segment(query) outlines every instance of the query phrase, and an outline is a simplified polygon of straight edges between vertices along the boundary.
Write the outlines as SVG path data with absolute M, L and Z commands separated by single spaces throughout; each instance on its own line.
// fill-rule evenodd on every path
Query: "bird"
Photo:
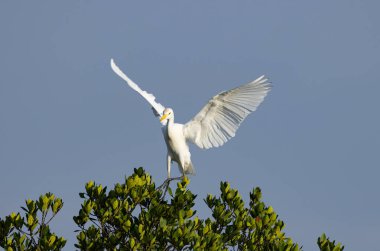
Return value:
M 173 161 L 177 163 L 180 171 L 183 177 L 189 174 L 195 175 L 195 169 L 191 160 L 191 154 L 189 148 L 189 143 L 193 143 L 200 148 L 205 149 L 221 146 L 229 140 L 234 137 L 237 130 L 246 117 L 252 112 L 256 110 L 271 89 L 271 85 L 268 80 L 264 75 L 251 82 L 237 87 L 230 90 L 221 92 L 210 99 L 207 103 L 191 120 L 184 124 L 176 123 L 173 109 L 164 106 L 157 102 L 155 96 L 143 90 L 122 71 L 121 71 L 112 58 L 110 62 L 112 70 L 130 86 L 134 90 L 138 93 L 151 105 L 154 115 L 159 118 L 163 135 L 167 148 L 167 178 L 171 179 L 171 165 Z

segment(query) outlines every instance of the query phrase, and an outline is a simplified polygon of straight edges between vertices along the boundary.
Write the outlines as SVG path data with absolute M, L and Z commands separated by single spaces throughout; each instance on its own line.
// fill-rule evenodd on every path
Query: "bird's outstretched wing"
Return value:
M 120 69 L 115 63 L 113 59 L 111 59 L 111 67 L 116 74 L 124 80 L 125 80 L 130 87 L 137 92 L 145 99 L 147 100 L 152 107 L 152 109 L 154 113 L 157 117 L 161 117 L 165 108 L 164 106 L 159 103 L 155 101 L 155 96 L 145 91 L 144 91 L 135 83 L 123 73 Z
M 267 94 L 270 89 L 270 85 L 267 79 L 263 75 L 261 77 L 247 84 L 235 88 L 231 90 L 222 92 L 211 99 L 194 118 L 184 125 L 183 133 L 186 139 L 201 148 L 219 147 L 225 143 L 231 138 L 235 136 L 236 131 L 245 118 L 252 112 L 256 110 Z

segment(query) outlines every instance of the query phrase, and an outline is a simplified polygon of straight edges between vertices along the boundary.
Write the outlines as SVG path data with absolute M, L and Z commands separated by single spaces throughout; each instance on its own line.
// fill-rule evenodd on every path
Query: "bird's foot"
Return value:
M 158 188 L 157 186 L 157 190 L 161 190 L 163 191 L 163 195 L 162 198 L 164 198 L 169 187 L 171 181 L 178 180 L 183 180 L 185 176 L 184 174 L 183 176 L 172 178 L 167 178 Z
M 164 184 L 161 184 L 158 188 L 157 186 L 157 190 L 164 188 L 165 188 L 169 185 L 171 181 L 175 180 L 179 180 L 183 179 L 184 176 L 180 176 L 182 177 L 168 178 L 162 183 Z
M 183 176 L 172 178 L 168 178 L 164 181 L 168 183 L 169 183 L 174 180 L 181 180 L 185 177 L 183 174 Z

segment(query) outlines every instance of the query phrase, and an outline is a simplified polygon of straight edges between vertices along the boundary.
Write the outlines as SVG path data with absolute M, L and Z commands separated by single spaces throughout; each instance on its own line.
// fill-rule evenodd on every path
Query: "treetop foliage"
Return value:
M 0 247 L 1 247 L 8 251 L 17 250 L 60 250 L 65 246 L 66 241 L 63 237 L 59 237 L 50 231 L 49 224 L 62 208 L 63 204 L 62 199 L 56 198 L 54 194 L 46 193 L 45 195 L 41 195 L 38 200 L 33 201 L 29 199 L 25 201 L 26 207 L 21 207 L 24 212 L 24 217 L 19 213 L 12 213 L 3 219 L 0 218 Z
M 78 195 L 84 200 L 78 213 L 73 218 L 78 227 L 76 248 L 83 250 L 260 250 L 298 251 L 302 248 L 286 236 L 283 231 L 285 226 L 271 206 L 267 206 L 262 200 L 262 194 L 260 188 L 253 188 L 250 194 L 249 206 L 246 207 L 239 192 L 235 189 L 231 188 L 229 182 L 220 182 L 220 196 L 208 195 L 204 200 L 211 212 L 212 217 L 205 219 L 199 219 L 194 208 L 196 196 L 188 189 L 189 179 L 184 177 L 173 191 L 167 183 L 164 187 L 157 188 L 150 175 L 141 168 L 137 168 L 131 176 L 125 178 L 124 183 L 118 183 L 110 190 L 92 181 L 88 182 L 85 186 L 85 191 Z M 62 208 L 62 200 L 49 193 L 34 201 L 27 199 L 24 218 L 18 213 L 14 213 L 0 220 L 0 246 L 8 250 L 59 250 L 63 248 L 66 242 L 63 238 L 51 233 L 48 224 Z M 319 239 L 317 243 L 321 251 L 341 251 L 344 247 L 339 243 L 331 242 L 324 234 Z

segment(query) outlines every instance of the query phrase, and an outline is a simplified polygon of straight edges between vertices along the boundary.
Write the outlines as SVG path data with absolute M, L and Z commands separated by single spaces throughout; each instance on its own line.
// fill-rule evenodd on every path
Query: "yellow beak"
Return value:
M 161 122 L 167 118 L 168 114 L 164 114 L 160 119 L 160 123 Z

